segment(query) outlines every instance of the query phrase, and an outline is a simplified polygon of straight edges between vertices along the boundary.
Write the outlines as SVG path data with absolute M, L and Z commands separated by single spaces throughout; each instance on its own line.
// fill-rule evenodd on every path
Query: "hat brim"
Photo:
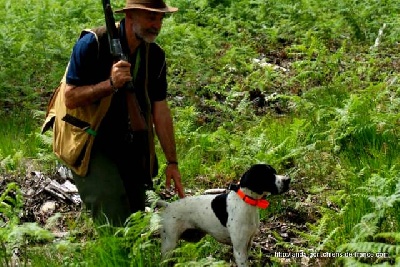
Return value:
M 138 4 L 134 4 L 134 5 L 129 6 L 122 9 L 119 9 L 113 12 L 118 13 L 123 13 L 128 10 L 137 9 L 147 10 L 150 11 L 164 13 L 173 13 L 178 11 L 178 8 L 174 7 L 167 6 L 162 8 L 153 8 Z

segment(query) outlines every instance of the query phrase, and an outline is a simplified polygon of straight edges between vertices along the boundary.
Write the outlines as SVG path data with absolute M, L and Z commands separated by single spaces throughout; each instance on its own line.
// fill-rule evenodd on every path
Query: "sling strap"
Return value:
M 139 105 L 135 92 L 127 90 L 125 93 L 126 93 L 126 97 L 128 110 L 129 120 L 130 126 L 132 131 L 138 131 L 147 130 L 148 128 L 149 121 L 144 117 L 144 114 Z M 135 83 L 141 59 L 140 56 L 140 47 L 139 47 L 136 55 L 135 64 L 133 72 L 133 80 Z M 148 78 L 148 77 L 146 72 L 146 83 Z M 149 110 L 146 110 L 146 113 L 149 113 Z M 148 108 L 146 104 L 146 109 Z M 146 64 L 147 66 L 147 61 Z

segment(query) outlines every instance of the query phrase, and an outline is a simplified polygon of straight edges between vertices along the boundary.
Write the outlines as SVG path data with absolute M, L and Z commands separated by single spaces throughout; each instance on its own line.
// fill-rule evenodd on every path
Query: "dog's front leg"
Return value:
M 164 259 L 168 257 L 168 252 L 172 251 L 176 247 L 178 243 L 179 235 L 174 229 L 170 229 L 174 227 L 166 227 L 161 230 L 161 248 L 162 258 Z
M 237 236 L 235 237 L 237 238 L 232 238 L 233 250 L 233 252 L 237 266 L 240 267 L 247 267 L 248 265 L 248 252 L 250 245 L 251 238 L 249 241 L 248 238 L 241 238 Z
M 246 250 L 247 249 L 237 248 L 233 248 L 233 251 L 236 263 L 238 267 L 247 267 L 248 265 L 248 254 Z

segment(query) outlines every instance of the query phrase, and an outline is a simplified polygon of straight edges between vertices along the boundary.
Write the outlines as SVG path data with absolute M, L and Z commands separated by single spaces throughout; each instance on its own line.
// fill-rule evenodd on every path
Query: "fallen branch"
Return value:
M 77 191 L 76 191 L 71 188 L 72 184 L 69 183 L 68 185 L 62 185 L 57 182 L 53 180 L 45 187 L 45 191 L 62 200 L 68 200 L 76 204 L 78 204 L 81 202 L 79 198 L 76 197 L 77 193 Z
M 383 31 L 384 31 L 386 27 L 386 23 L 384 23 L 382 27 L 379 30 L 378 35 L 373 46 L 370 47 L 370 49 L 374 49 L 378 48 L 379 44 L 380 45 L 382 37 L 383 37 Z

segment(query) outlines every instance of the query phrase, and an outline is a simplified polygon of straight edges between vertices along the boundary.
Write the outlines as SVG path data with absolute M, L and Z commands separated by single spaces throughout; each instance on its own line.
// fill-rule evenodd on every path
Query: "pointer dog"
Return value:
M 268 165 L 264 164 L 256 164 L 246 171 L 240 180 L 240 184 L 232 187 L 230 192 L 217 195 L 203 195 L 184 198 L 174 202 L 170 203 L 163 201 L 158 201 L 156 205 L 165 207 L 165 210 L 161 212 L 161 251 L 164 258 L 169 251 L 176 247 L 179 239 L 184 239 L 188 241 L 195 241 L 188 239 L 188 233 L 202 233 L 196 241 L 198 241 L 207 233 L 211 235 L 219 242 L 232 245 L 236 264 L 239 266 L 248 266 L 248 251 L 251 245 L 252 239 L 259 227 L 259 216 L 258 207 L 265 208 L 268 206 L 268 202 L 262 198 L 268 193 L 275 194 L 280 194 L 285 192 L 289 189 L 290 178 L 282 175 L 277 175 L 275 169 Z

